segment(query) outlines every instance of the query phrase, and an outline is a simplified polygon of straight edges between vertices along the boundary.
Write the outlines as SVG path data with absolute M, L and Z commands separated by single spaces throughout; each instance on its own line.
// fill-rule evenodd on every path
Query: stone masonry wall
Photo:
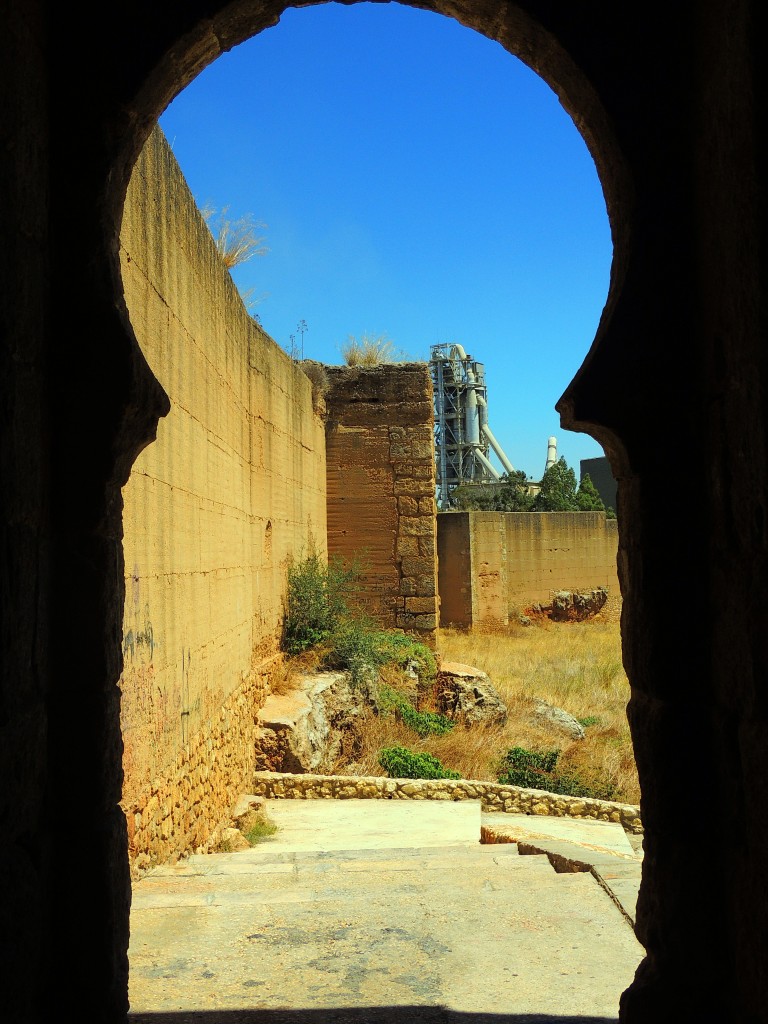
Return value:
M 508 624 L 510 614 L 537 603 L 548 604 L 554 592 L 561 590 L 588 590 L 606 586 L 610 594 L 620 594 L 617 571 L 618 533 L 616 520 L 606 519 L 603 512 L 548 513 L 445 512 L 437 516 L 441 624 L 480 628 Z
M 250 793 L 267 798 L 306 799 L 399 799 L 457 801 L 467 799 L 480 800 L 483 811 L 491 812 L 588 818 L 619 823 L 628 832 L 640 834 L 643 830 L 639 806 L 588 798 L 568 796 L 485 781 L 398 779 L 378 777 L 332 776 L 301 774 L 286 774 L 261 771 L 254 774 Z
M 136 800 L 124 802 L 128 833 L 132 878 L 138 878 L 155 864 L 174 862 L 187 853 L 207 851 L 216 826 L 231 810 L 234 793 L 238 793 L 255 768 L 257 722 L 252 711 L 263 704 L 269 692 L 269 677 L 279 656 L 261 662 L 248 677 L 245 683 L 231 694 L 205 729 L 198 732 L 192 740 Z
M 330 387 L 327 398 L 328 419 L 326 429 L 328 552 L 349 560 L 359 555 L 363 563 L 367 610 L 384 626 L 400 628 L 419 634 L 423 640 L 433 644 L 438 618 L 435 479 L 432 382 L 426 362 L 372 367 L 327 367 Z
M 312 401 L 312 387 L 306 375 L 248 315 L 159 127 L 151 135 L 132 176 L 123 215 L 120 255 L 126 303 L 141 350 L 171 400 L 170 414 L 159 422 L 157 440 L 142 452 L 123 491 L 126 592 L 124 612 L 121 724 L 124 743 L 123 806 L 129 820 L 131 862 L 142 864 L 200 844 L 252 768 L 254 722 L 277 654 L 283 610 L 287 559 L 313 542 L 324 553 L 326 533 L 324 424 Z

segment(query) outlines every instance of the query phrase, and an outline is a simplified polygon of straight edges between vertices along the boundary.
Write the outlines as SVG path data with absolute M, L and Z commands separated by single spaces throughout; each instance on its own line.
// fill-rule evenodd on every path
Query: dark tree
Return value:
M 533 500 L 525 473 L 521 471 L 516 471 L 511 474 L 503 474 L 497 483 L 481 485 L 465 484 L 458 487 L 453 491 L 452 498 L 455 508 L 464 511 L 494 511 L 517 512 L 532 510 Z
M 543 512 L 580 511 L 577 499 L 577 482 L 574 470 L 569 467 L 564 457 L 560 457 L 558 461 L 546 470 L 541 481 L 541 488 L 534 501 L 533 510 Z
M 599 494 L 589 475 L 585 474 L 581 480 L 579 486 L 576 496 L 578 506 L 581 511 L 607 511 Z

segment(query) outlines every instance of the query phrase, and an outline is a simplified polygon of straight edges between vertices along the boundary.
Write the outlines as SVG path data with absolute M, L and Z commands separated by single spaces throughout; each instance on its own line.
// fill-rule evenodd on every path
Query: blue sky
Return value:
M 262 225 L 268 252 L 234 269 L 233 277 L 268 333 L 287 350 L 304 320 L 303 356 L 331 363 L 343 363 L 341 347 L 350 336 L 385 335 L 406 358 L 427 361 L 432 345 L 458 343 L 485 367 L 490 428 L 513 465 L 537 480 L 543 471 L 549 435 L 557 437 L 558 451 L 578 473 L 580 460 L 604 454 L 590 436 L 562 430 L 554 406 L 590 348 L 607 295 L 612 249 L 605 204 L 593 160 L 575 126 L 548 85 L 499 45 L 445 17 L 395 4 L 330 4 L 286 11 L 280 23 L 223 55 L 175 98 L 159 120 L 199 207 L 226 208 L 233 219 L 249 214 Z

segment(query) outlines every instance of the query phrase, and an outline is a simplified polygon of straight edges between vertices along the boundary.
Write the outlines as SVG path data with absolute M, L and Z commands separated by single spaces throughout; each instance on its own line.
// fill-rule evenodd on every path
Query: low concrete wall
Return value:
M 457 801 L 466 799 L 481 800 L 482 811 L 493 812 L 584 818 L 620 823 L 627 832 L 640 834 L 643 830 L 639 807 L 610 801 L 560 795 L 485 781 L 394 779 L 379 777 L 334 776 L 256 772 L 249 793 L 267 798 L 304 799 L 396 799 Z
M 545 513 L 442 512 L 437 517 L 440 612 L 441 625 L 481 628 L 508 624 L 510 615 L 536 603 L 548 604 L 554 592 L 561 590 L 589 590 L 604 586 L 612 594 L 620 594 L 617 570 L 618 533 L 616 520 L 607 519 L 603 512 Z

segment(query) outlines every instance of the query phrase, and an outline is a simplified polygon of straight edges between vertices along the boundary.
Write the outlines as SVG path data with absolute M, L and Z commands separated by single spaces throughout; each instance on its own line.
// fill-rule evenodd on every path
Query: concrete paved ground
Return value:
M 483 813 L 480 818 L 485 829 L 516 843 L 519 851 L 524 854 L 545 854 L 557 871 L 588 870 L 613 900 L 633 927 L 636 919 L 636 905 L 641 881 L 643 853 L 641 837 L 627 835 L 620 825 L 596 820 L 545 816 L 489 813 Z
M 279 827 L 278 835 L 244 852 L 193 857 L 175 866 L 157 869 L 134 885 L 129 957 L 131 1024 L 316 1024 L 328 1022 L 513 1022 L 616 1021 L 619 997 L 630 982 L 643 953 L 625 916 L 590 872 L 556 874 L 546 853 L 519 856 L 517 844 L 480 845 L 480 802 L 269 800 L 266 808 Z M 605 843 L 620 844 L 620 837 L 603 832 Z

